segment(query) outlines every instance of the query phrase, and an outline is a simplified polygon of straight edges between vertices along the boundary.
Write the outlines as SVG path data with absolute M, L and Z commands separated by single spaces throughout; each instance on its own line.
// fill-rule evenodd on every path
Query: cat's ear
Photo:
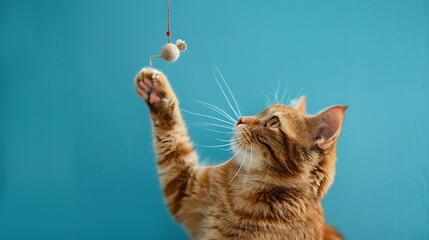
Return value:
M 329 148 L 335 141 L 340 134 L 342 125 L 347 107 L 348 106 L 342 106 L 338 105 L 329 108 L 323 111 L 314 117 L 313 123 L 311 127 L 311 133 L 313 139 L 321 149 L 325 150 Z
M 292 103 L 292 104 L 294 107 L 296 109 L 301 112 L 301 113 L 306 114 L 306 96 L 302 96 L 301 98 L 297 100 L 293 100 Z

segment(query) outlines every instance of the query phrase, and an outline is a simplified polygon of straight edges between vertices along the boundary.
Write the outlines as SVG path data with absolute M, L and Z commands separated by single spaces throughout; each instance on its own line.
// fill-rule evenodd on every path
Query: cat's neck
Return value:
M 282 186 L 268 182 L 262 183 L 258 181 L 252 181 L 248 176 L 247 180 L 244 176 L 240 176 L 226 188 L 230 206 L 235 213 L 253 217 L 261 220 L 263 219 L 283 222 L 286 221 L 296 221 L 302 217 L 309 216 L 313 213 L 321 208 L 321 204 L 305 186 L 290 186 L 286 185 Z
M 268 201 L 274 201 L 280 204 L 292 204 L 296 201 L 304 201 L 313 203 L 318 202 L 314 192 L 310 186 L 311 182 L 302 181 L 302 179 L 294 181 L 289 178 L 277 175 L 271 171 L 250 170 L 242 169 L 238 172 L 237 166 L 228 168 L 228 174 L 232 180 L 225 184 L 227 190 L 231 196 L 239 198 L 243 201 L 247 201 L 250 203 L 262 203 Z

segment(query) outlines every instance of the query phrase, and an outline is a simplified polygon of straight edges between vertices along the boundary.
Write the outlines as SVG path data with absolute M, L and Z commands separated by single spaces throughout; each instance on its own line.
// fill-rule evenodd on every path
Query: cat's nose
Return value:
M 236 125 L 239 126 L 237 125 L 244 124 L 251 124 L 255 121 L 254 120 L 252 117 L 243 117 L 239 119 Z

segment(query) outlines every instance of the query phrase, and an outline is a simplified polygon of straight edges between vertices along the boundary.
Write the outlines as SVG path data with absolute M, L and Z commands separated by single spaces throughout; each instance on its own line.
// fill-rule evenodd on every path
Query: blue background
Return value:
M 256 114 L 265 107 L 264 94 L 271 95 L 279 82 L 279 93 L 286 92 L 290 99 L 302 94 L 308 96 L 308 111 L 313 114 L 326 107 L 335 104 L 349 105 L 339 144 L 336 180 L 324 201 L 327 221 L 335 226 L 349 239 L 429 239 L 429 128 L 429 2 L 420 0 L 376 1 L 371 0 L 347 1 L 224 1 L 172 0 L 172 39 L 184 38 L 190 47 L 175 64 L 156 59 L 153 64 L 168 75 L 184 109 L 211 115 L 216 114 L 192 100 L 197 99 L 228 107 L 212 75 L 218 65 L 247 116 Z M 157 54 L 166 40 L 166 2 L 157 0 L 89 1 L 41 1 L 1 0 L 0 5 L 0 107 L 0 239 L 187 239 L 185 232 L 170 216 L 163 202 L 154 160 L 148 111 L 144 103 L 135 94 L 133 79 L 141 67 L 148 64 L 148 56 Z M 214 138 L 227 136 L 190 126 L 193 139 L 200 145 L 222 144 Z M 220 149 L 199 147 L 198 151 L 206 162 L 215 163 L 227 159 L 231 154 Z M 214 121 L 185 113 L 185 119 L 191 122 Z

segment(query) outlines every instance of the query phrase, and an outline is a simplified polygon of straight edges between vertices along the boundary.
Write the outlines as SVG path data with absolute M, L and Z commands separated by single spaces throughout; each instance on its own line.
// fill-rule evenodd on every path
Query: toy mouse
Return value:
M 150 59 L 150 65 L 152 65 L 152 59 L 155 58 L 162 58 L 167 61 L 169 62 L 173 62 L 177 60 L 179 57 L 181 52 L 185 51 L 187 49 L 187 45 L 184 40 L 178 39 L 176 42 L 176 44 L 170 43 L 165 44 L 161 51 L 161 55 L 157 56 L 151 56 Z

